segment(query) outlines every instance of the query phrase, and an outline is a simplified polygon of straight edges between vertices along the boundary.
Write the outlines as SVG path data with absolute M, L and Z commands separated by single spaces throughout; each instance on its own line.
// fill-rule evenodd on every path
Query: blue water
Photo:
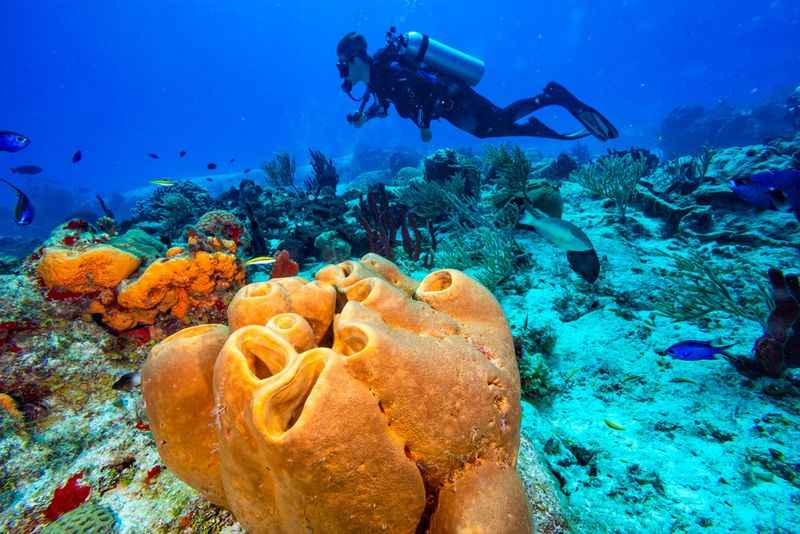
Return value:
M 217 174 L 257 166 L 277 150 L 289 150 L 303 163 L 309 146 L 335 156 L 350 152 L 358 144 L 405 145 L 422 148 L 477 145 L 479 142 L 440 120 L 431 147 L 422 147 L 415 125 L 393 116 L 356 131 L 343 119 L 355 106 L 340 90 L 335 66 L 335 44 L 345 32 L 356 29 L 369 39 L 371 51 L 383 45 L 384 31 L 395 24 L 401 31 L 420 30 L 486 60 L 487 72 L 477 89 L 500 105 L 537 93 L 550 79 L 563 83 L 583 99 L 603 111 L 622 131 L 616 147 L 657 145 L 657 130 L 663 116 L 678 104 L 712 105 L 723 100 L 738 105 L 785 97 L 800 70 L 800 3 L 682 0 L 668 3 L 646 1 L 467 2 L 384 0 L 379 2 L 5 2 L 0 32 L 5 52 L 0 63 L 0 128 L 26 133 L 34 143 L 23 152 L 0 154 L 0 168 L 33 163 L 46 170 L 35 178 L 12 176 L 42 206 L 44 193 L 64 197 L 64 190 L 84 199 L 72 199 L 68 211 L 93 206 L 95 193 L 127 192 L 153 178 L 198 176 L 207 173 L 206 163 L 218 163 Z M 523 144 L 552 153 L 568 148 L 569 143 L 525 138 Z M 556 111 L 545 110 L 538 115 L 557 127 L 570 128 L 573 120 Z M 0 207 L 10 208 L 15 198 L 9 190 L 0 196 Z M 84 161 L 73 166 L 69 157 L 79 148 Z M 593 151 L 603 150 L 599 143 L 589 143 Z M 176 154 L 182 149 L 189 151 L 184 160 Z

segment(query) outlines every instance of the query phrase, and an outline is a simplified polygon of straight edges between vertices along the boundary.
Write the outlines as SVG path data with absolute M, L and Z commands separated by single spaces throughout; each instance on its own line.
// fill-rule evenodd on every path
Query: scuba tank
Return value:
M 481 60 L 458 50 L 418 32 L 409 32 L 399 37 L 399 51 L 408 59 L 416 63 L 423 63 L 436 71 L 459 79 L 471 86 L 476 85 L 481 79 L 485 70 L 485 63 Z

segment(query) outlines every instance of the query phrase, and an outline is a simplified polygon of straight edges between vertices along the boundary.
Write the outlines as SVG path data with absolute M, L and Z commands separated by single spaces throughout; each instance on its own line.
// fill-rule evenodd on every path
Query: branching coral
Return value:
M 733 316 L 754 321 L 764 326 L 764 320 L 771 305 L 771 299 L 766 281 L 755 274 L 755 267 L 741 263 L 734 264 L 723 274 L 722 270 L 713 268 L 700 252 L 690 252 L 685 255 L 667 252 L 659 252 L 672 261 L 672 269 L 663 273 L 663 277 L 667 285 L 663 292 L 655 301 L 657 309 L 663 315 L 682 321 L 695 321 L 713 312 L 723 312 Z
M 263 167 L 267 183 L 277 188 L 290 188 L 294 187 L 294 179 L 296 168 L 295 159 L 286 152 L 282 151 L 277 153 L 271 161 L 264 164 Z
M 339 181 L 339 176 L 332 159 L 328 158 L 320 151 L 309 149 L 310 158 L 313 171 L 313 175 L 307 179 L 305 183 L 306 191 L 313 196 L 319 196 L 320 193 L 327 190 L 329 194 L 334 195 Z
M 590 164 L 585 165 L 573 173 L 572 178 L 585 188 L 596 197 L 614 200 L 621 221 L 625 219 L 627 208 L 635 195 L 638 183 L 645 174 L 647 167 L 646 159 L 641 158 L 637 160 L 630 153 L 623 156 L 608 156 Z
M 413 261 L 419 260 L 422 253 L 422 248 L 425 241 L 420 226 L 421 220 L 407 207 L 390 204 L 388 195 L 384 186 L 381 184 L 368 191 L 366 203 L 362 195 L 359 200 L 359 210 L 357 216 L 367 235 L 370 251 L 384 256 L 388 258 L 394 259 L 394 249 L 398 228 L 401 232 L 403 249 L 409 258 Z M 431 260 L 432 252 L 436 249 L 437 243 L 435 232 L 431 217 L 425 223 L 427 230 L 429 248 L 426 252 L 426 267 Z

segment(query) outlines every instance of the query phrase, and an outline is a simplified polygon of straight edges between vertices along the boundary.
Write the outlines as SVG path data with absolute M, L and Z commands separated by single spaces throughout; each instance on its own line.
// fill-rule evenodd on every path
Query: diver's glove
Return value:
M 432 132 L 430 128 L 421 128 L 420 130 L 421 140 L 426 143 L 431 141 L 432 137 Z
M 346 119 L 348 123 L 349 123 L 358 128 L 362 126 L 366 121 L 366 115 L 362 112 L 355 112 L 347 115 Z

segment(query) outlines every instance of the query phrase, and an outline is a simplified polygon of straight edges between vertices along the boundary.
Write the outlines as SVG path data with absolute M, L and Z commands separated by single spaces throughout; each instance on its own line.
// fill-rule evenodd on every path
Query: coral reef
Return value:
M 148 230 L 159 235 L 166 242 L 173 241 L 181 235 L 185 226 L 192 223 L 205 213 L 215 208 L 214 201 L 207 191 L 199 186 L 188 181 L 180 181 L 169 187 L 158 187 L 151 193 L 149 197 L 138 201 L 132 211 L 134 221 L 140 225 L 146 226 Z
M 142 376 L 148 414 L 159 423 L 153 429 L 156 440 L 171 448 L 161 457 L 171 470 L 230 508 L 249 532 L 267 532 L 299 525 L 315 530 L 337 531 L 448 532 L 466 530 L 490 532 L 529 532 L 528 512 L 522 487 L 514 469 L 519 441 L 519 382 L 512 340 L 503 313 L 490 293 L 462 273 L 451 270 L 432 272 L 415 288 L 413 301 L 396 283 L 402 276 L 396 266 L 376 256 L 324 268 L 315 284 L 286 278 L 281 284 L 243 288 L 230 305 L 232 334 L 218 350 L 227 331 L 215 325 L 184 331 L 154 347 Z M 332 344 L 314 349 L 307 330 L 319 320 L 297 305 L 291 314 L 273 309 L 281 299 L 269 294 L 279 290 L 291 301 L 295 292 L 309 289 L 337 293 L 346 302 L 334 321 L 332 305 L 326 320 L 334 324 Z M 193 369 L 191 395 L 164 383 L 170 369 Z M 196 440 L 166 438 L 190 427 L 204 434 Z M 420 389 L 442 391 L 423 404 L 417 402 Z M 207 431 L 216 425 L 218 446 L 209 448 Z M 179 410 L 184 405 L 215 406 L 215 410 Z M 246 302 L 248 319 L 235 321 Z M 204 454 L 201 466 L 194 457 L 199 446 Z M 207 386 L 213 373 L 213 397 Z M 215 492 L 224 487 L 224 497 Z
M 314 245 L 318 252 L 318 257 L 327 263 L 337 263 L 348 259 L 351 255 L 351 245 L 335 231 L 326 231 L 317 236 L 314 242 Z
M 478 197 L 480 188 L 480 168 L 473 160 L 451 149 L 441 149 L 424 159 L 424 177 L 427 182 L 446 183 L 456 176 L 461 176 L 463 180 L 463 195 L 470 197 Z
M 441 180 L 427 180 L 420 160 L 382 148 L 335 160 L 344 181 L 360 166 L 363 171 L 336 195 L 327 187 L 312 195 L 292 187 L 221 175 L 208 186 L 220 195 L 190 214 L 184 199 L 168 233 L 155 213 L 135 221 L 98 219 L 94 192 L 85 204 L 67 199 L 82 216 L 58 224 L 49 239 L 0 238 L 0 254 L 31 256 L 0 261 L 0 356 L 0 531 L 13 532 L 85 531 L 93 528 L 90 507 L 99 507 L 97 529 L 130 532 L 230 532 L 306 528 L 318 531 L 500 531 L 524 523 L 526 499 L 537 532 L 619 532 L 713 530 L 767 532 L 800 530 L 793 507 L 775 505 L 797 500 L 797 426 L 800 373 L 797 343 L 799 289 L 794 274 L 800 229 L 794 213 L 746 206 L 730 189 L 729 181 L 770 170 L 800 168 L 800 137 L 741 147 L 703 147 L 698 153 L 661 162 L 644 148 L 609 152 L 599 162 L 629 159 L 644 165 L 623 226 L 614 224 L 614 200 L 589 195 L 568 170 L 589 160 L 588 149 L 554 157 L 508 145 L 479 159 L 461 149 L 432 155 L 428 170 L 441 171 Z M 526 202 L 583 229 L 595 247 L 605 275 L 591 286 L 571 273 L 562 255 L 528 227 L 514 224 Z M 48 287 L 43 272 L 53 251 L 71 258 L 106 249 L 139 266 L 118 282 L 96 261 L 86 261 L 62 287 Z M 714 362 L 670 359 L 663 349 L 688 338 L 731 347 Z M 241 259 L 258 255 L 277 256 L 273 269 L 252 268 L 255 283 L 244 287 Z M 503 311 L 484 289 L 459 293 L 467 274 L 496 296 Z M 476 195 L 465 194 L 470 168 L 480 169 Z M 397 264 L 372 253 L 350 262 L 370 249 L 369 235 Z M 136 373 L 155 345 L 143 372 L 144 404 Z M 126 212 L 111 195 L 107 206 L 118 217 Z M 340 262 L 320 269 L 311 282 L 307 275 L 322 261 Z M 516 422 L 522 423 L 519 447 L 514 444 Z M 153 192 L 148 186 L 128 199 Z

